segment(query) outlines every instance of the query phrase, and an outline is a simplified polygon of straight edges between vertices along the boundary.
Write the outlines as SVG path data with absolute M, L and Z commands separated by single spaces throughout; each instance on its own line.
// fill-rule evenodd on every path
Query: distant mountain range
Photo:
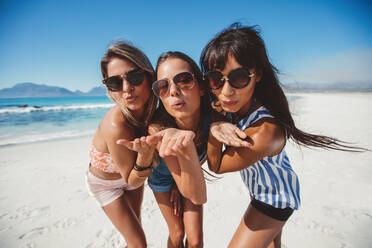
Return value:
M 93 87 L 90 91 L 86 92 L 79 91 L 79 90 L 75 91 L 71 91 L 65 88 L 55 86 L 51 86 L 26 82 L 24 83 L 20 83 L 10 88 L 6 88 L 0 89 L 0 98 L 16 98 L 39 97 L 62 97 L 85 96 L 102 96 L 106 95 L 106 89 L 103 87 Z
M 358 83 L 355 82 L 351 83 L 343 83 L 345 82 L 339 83 L 322 84 L 318 83 L 305 83 L 301 82 L 303 83 L 291 83 L 283 84 L 284 91 L 289 92 L 372 92 L 372 82 L 368 82 Z
M 90 91 L 86 92 L 78 91 L 71 91 L 63 87 L 51 86 L 27 82 L 25 83 L 20 83 L 10 88 L 6 88 L 0 89 L 0 98 L 16 98 L 39 97 L 57 97 L 90 96 L 106 96 L 106 89 L 103 87 L 93 87 Z M 368 83 L 337 83 L 327 84 L 305 83 L 291 83 L 283 84 L 284 88 L 284 91 L 289 92 L 372 92 L 372 82 Z

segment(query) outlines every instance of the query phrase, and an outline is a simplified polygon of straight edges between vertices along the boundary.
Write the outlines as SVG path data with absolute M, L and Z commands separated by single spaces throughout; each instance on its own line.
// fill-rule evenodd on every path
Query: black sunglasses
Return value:
M 186 90 L 192 89 L 195 83 L 194 80 L 194 76 L 192 73 L 188 72 L 181 72 L 173 77 L 173 83 L 179 88 L 177 89 Z M 162 79 L 155 81 L 152 86 L 152 89 L 154 93 L 157 97 L 162 97 L 166 95 L 169 91 L 170 85 L 170 83 L 168 79 Z
M 245 87 L 249 84 L 251 79 L 254 75 L 254 73 L 250 73 L 248 68 L 239 68 L 232 70 L 227 76 L 227 81 L 221 72 L 219 71 L 210 71 L 206 73 L 205 77 L 207 80 L 210 88 L 214 90 L 216 90 L 220 88 L 224 85 L 226 81 L 234 88 L 240 89 Z
M 121 91 L 123 88 L 123 81 L 124 77 L 132 86 L 137 86 L 141 85 L 144 80 L 146 72 L 140 69 L 135 69 L 125 73 L 126 74 L 112 76 L 102 80 L 103 84 L 105 84 L 110 91 Z

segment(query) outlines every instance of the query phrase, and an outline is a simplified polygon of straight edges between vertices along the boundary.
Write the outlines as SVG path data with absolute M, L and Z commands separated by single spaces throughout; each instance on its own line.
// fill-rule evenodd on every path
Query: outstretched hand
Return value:
M 225 144 L 229 146 L 240 147 L 250 147 L 251 145 L 250 143 L 244 140 L 247 136 L 244 132 L 234 125 L 228 122 L 214 122 L 213 124 L 212 122 L 210 129 L 210 133 L 220 142 Z
M 176 156 L 180 152 L 186 147 L 192 143 L 195 136 L 194 132 L 187 130 L 181 130 L 174 128 L 168 128 L 152 135 L 147 137 L 147 141 L 150 144 L 159 143 L 157 142 L 161 141 L 159 148 L 158 147 L 160 157 L 171 156 Z
M 147 140 L 148 136 L 142 136 L 144 137 L 137 138 L 132 141 L 131 141 L 124 139 L 120 139 L 116 141 L 117 144 L 125 146 L 129 149 L 138 153 L 144 156 L 151 156 L 152 158 L 152 155 L 156 147 L 156 143 L 154 144 L 150 142 L 147 142 Z

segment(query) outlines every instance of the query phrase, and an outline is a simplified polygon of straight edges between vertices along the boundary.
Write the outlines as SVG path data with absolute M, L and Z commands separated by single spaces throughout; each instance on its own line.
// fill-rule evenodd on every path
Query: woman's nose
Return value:
M 226 96 L 231 96 L 234 92 L 234 90 L 229 83 L 227 78 L 222 79 L 224 80 L 224 85 L 222 87 L 221 93 Z
M 133 88 L 133 86 L 126 80 L 128 79 L 122 78 L 123 90 L 125 92 L 130 92 Z
M 169 83 L 169 88 L 171 97 L 172 96 L 179 95 L 180 91 L 180 90 L 175 83 L 171 82 L 173 83 Z

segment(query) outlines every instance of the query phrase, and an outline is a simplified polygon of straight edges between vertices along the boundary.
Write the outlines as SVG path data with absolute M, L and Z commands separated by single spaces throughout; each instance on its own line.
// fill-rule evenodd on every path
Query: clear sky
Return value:
M 29 82 L 66 87 L 71 90 L 79 89 L 85 91 L 100 84 L 101 78 L 99 62 L 111 40 L 120 38 L 128 40 L 141 49 L 148 55 L 154 66 L 158 56 L 163 52 L 170 50 L 177 50 L 185 52 L 198 62 L 201 51 L 206 44 L 215 34 L 235 21 L 239 21 L 243 24 L 260 26 L 271 60 L 284 74 L 281 78 L 284 83 L 294 81 L 319 83 L 330 82 L 364 82 L 372 80 L 372 1 L 305 1 L 233 1 L 114 1 L 110 0 L 104 1 L 52 1 L 36 0 L 30 1 L 0 0 L 0 88 L 9 87 L 21 82 Z

